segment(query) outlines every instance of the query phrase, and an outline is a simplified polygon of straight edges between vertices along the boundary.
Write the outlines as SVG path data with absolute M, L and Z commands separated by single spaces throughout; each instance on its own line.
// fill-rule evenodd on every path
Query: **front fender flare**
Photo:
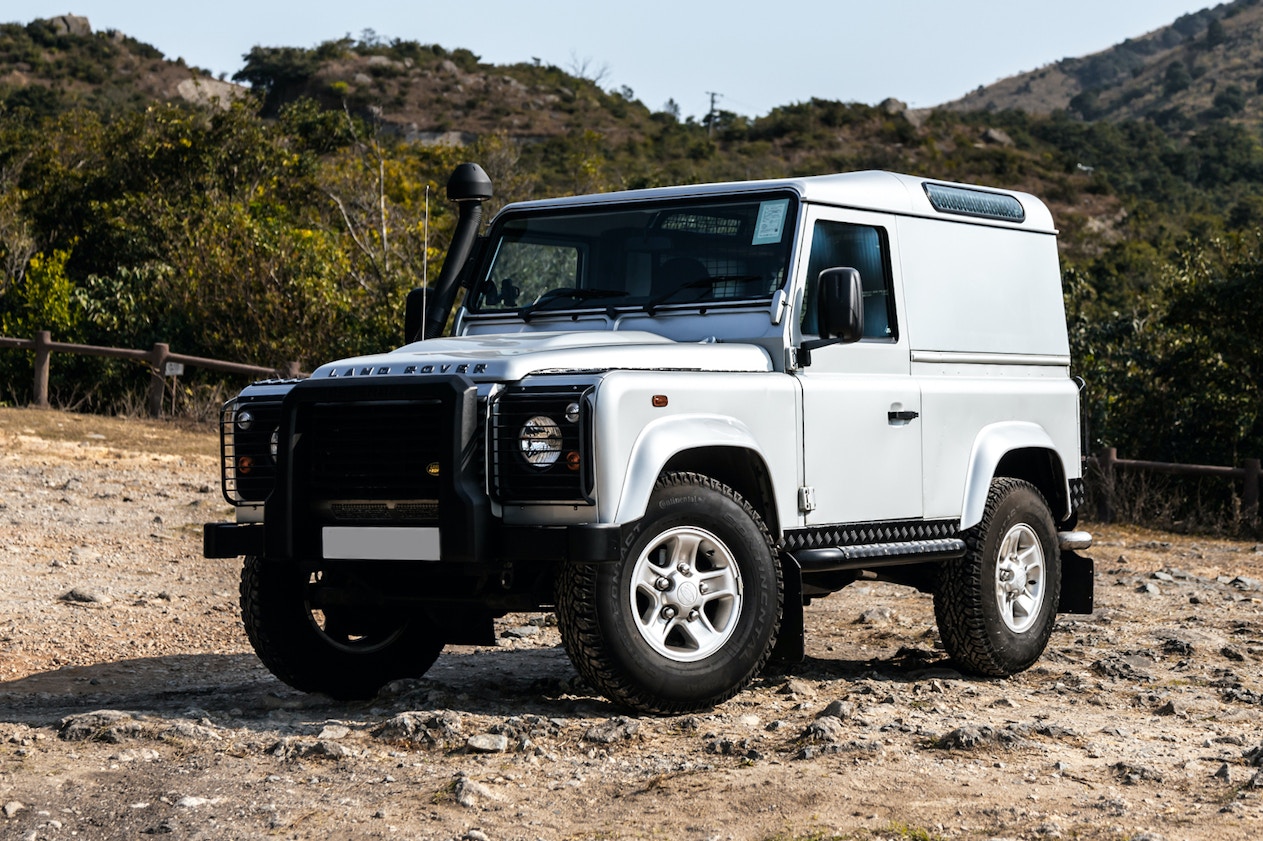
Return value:
M 960 527 L 963 531 L 981 522 L 992 479 L 999 464 L 1006 454 L 1015 450 L 1026 449 L 1037 449 L 1057 453 L 1057 449 L 1051 437 L 1043 427 L 1031 422 L 1010 421 L 991 424 L 982 428 L 976 437 L 971 452 L 965 485 Z M 1061 470 L 1062 480 L 1065 483 L 1065 471 Z M 1065 490 L 1068 499 L 1068 486 Z
M 718 415 L 685 414 L 655 420 L 644 427 L 633 444 L 626 468 L 613 523 L 627 523 L 640 518 L 645 514 L 654 485 L 664 465 L 677 454 L 687 450 L 716 447 L 738 448 L 753 451 L 765 466 L 767 461 L 762 449 L 746 425 L 730 417 Z

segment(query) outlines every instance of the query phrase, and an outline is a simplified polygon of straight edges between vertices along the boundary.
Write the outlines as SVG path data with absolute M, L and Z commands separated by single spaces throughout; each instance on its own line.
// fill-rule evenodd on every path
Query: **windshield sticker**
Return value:
M 761 202 L 755 228 L 752 245 L 779 243 L 781 239 L 789 205 L 789 199 L 781 199 Z

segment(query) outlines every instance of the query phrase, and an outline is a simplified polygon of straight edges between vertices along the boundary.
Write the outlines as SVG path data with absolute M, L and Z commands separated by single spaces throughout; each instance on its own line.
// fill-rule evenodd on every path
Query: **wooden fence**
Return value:
M 151 417 L 161 417 L 166 377 L 175 375 L 186 365 L 226 373 L 257 377 L 281 376 L 291 378 L 301 376 L 300 362 L 289 361 L 284 368 L 278 369 L 172 353 L 167 343 L 155 343 L 150 350 L 123 349 L 51 341 L 50 331 L 37 331 L 33 339 L 0 337 L 0 348 L 6 347 L 33 350 L 35 355 L 33 398 L 33 406 L 41 408 L 49 407 L 48 388 L 51 356 L 54 352 L 137 360 L 149 363 L 150 379 L 148 394 L 148 411 Z
M 1102 449 L 1092 460 L 1100 472 L 1102 485 L 1107 489 L 1113 487 L 1115 473 L 1119 471 L 1137 471 L 1187 477 L 1216 477 L 1243 481 L 1243 487 L 1241 499 L 1243 512 L 1247 517 L 1257 516 L 1259 510 L 1261 465 L 1260 459 L 1243 459 L 1243 467 L 1232 467 L 1178 464 L 1118 458 L 1116 448 Z M 1112 522 L 1114 514 L 1108 492 L 1098 493 L 1097 506 L 1097 518 L 1103 522 Z

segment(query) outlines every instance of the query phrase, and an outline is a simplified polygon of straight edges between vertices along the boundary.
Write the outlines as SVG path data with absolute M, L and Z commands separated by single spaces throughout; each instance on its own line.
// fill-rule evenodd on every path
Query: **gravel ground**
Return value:
M 938 647 L 929 597 L 890 585 L 857 585 L 808 607 L 808 659 L 790 675 L 772 674 L 709 714 L 669 718 L 627 716 L 584 687 L 562 652 L 551 614 L 513 615 L 501 620 L 496 648 L 451 647 L 423 679 L 397 682 L 368 704 L 342 704 L 292 691 L 271 677 L 252 655 L 236 613 L 237 564 L 200 557 L 200 524 L 229 514 L 218 491 L 215 436 L 169 425 L 0 408 L 0 839 L 190 838 L 679 839 L 1258 839 L 1263 835 L 1263 552 L 1256 544 L 1097 527 L 1097 611 L 1092 617 L 1064 617 L 1038 666 L 1009 680 L 979 680 L 959 675 Z

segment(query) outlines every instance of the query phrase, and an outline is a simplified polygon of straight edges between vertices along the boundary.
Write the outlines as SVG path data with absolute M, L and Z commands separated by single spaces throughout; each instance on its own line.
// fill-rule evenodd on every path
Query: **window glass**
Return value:
M 662 309 L 768 300 L 787 281 L 797 203 L 790 195 L 779 191 L 764 194 L 559 209 L 534 209 L 508 215 L 491 228 L 489 255 L 468 306 L 473 313 L 521 311 L 529 307 L 534 314 L 571 309 L 644 308 L 652 314 Z
M 512 308 L 535 300 L 548 290 L 576 286 L 579 266 L 579 249 L 572 244 L 557 244 L 538 242 L 504 240 L 500 244 L 483 298 L 487 303 Z
M 874 227 L 824 220 L 819 220 L 814 225 L 808 262 L 806 292 L 801 330 L 804 335 L 818 335 L 816 312 L 816 286 L 820 272 L 828 268 L 845 267 L 854 268 L 860 273 L 863 291 L 864 317 L 864 337 L 870 339 L 895 339 L 896 335 L 889 267 L 884 231 Z

